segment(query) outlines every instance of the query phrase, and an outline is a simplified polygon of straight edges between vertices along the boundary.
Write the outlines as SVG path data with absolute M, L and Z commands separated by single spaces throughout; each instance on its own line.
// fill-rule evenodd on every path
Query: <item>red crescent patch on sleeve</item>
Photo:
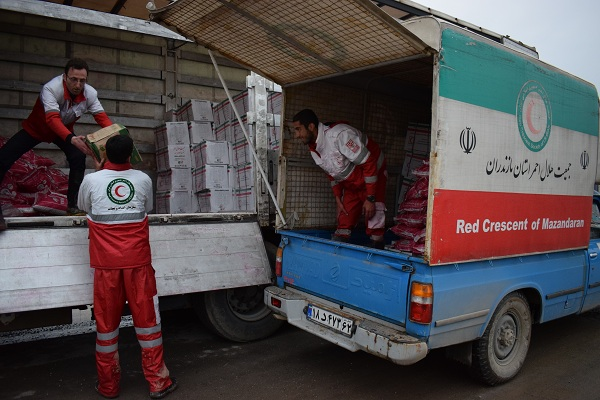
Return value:
M 359 145 L 355 143 L 352 139 L 349 139 L 347 143 L 346 142 L 346 147 L 348 147 L 353 153 L 357 153 L 359 150 Z

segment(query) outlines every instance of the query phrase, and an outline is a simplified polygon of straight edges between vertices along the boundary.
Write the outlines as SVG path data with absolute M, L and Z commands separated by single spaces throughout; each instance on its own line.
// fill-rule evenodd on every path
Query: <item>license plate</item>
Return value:
M 307 310 L 307 319 L 311 321 L 327 327 L 344 335 L 351 337 L 354 330 L 354 321 L 318 307 L 313 305 L 309 304 Z

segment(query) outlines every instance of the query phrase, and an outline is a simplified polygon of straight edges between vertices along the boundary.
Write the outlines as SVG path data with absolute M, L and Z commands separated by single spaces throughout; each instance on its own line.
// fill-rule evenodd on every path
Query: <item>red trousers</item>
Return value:
M 162 335 L 154 269 L 149 265 L 144 267 L 123 269 L 95 269 L 94 276 L 94 313 L 96 320 L 97 333 L 96 346 L 96 362 L 98 377 L 98 391 L 105 396 L 111 397 L 119 394 L 120 370 L 118 347 L 119 326 L 124 306 L 127 300 L 131 312 L 138 341 L 141 347 L 143 372 L 152 392 L 162 390 L 171 384 L 171 380 L 163 359 Z
M 352 229 L 356 226 L 362 214 L 362 208 L 367 196 L 364 182 L 357 183 L 346 181 L 339 183 L 343 191 L 342 202 L 346 211 L 349 214 L 339 213 L 337 220 L 337 228 L 334 235 L 344 237 L 350 237 Z M 375 200 L 376 211 L 374 216 L 365 222 L 366 228 L 366 233 L 373 240 L 378 241 L 383 240 L 383 236 L 385 232 L 385 192 L 387 181 L 387 171 L 385 164 L 379 169 L 376 187 Z

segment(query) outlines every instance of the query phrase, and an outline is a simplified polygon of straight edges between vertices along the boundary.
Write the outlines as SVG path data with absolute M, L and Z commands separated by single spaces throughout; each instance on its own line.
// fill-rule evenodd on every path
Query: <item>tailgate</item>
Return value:
M 368 67 L 398 62 L 428 52 L 428 47 L 410 32 L 368 0 L 298 0 L 277 2 L 262 0 L 179 0 L 166 7 L 153 12 L 152 19 L 175 28 L 183 35 L 243 65 L 283 86 L 350 72 Z
M 30 218 L 21 217 L 10 219 L 11 228 L 0 234 L 0 313 L 6 313 L 85 305 L 93 302 L 93 269 L 90 268 L 88 230 L 84 223 L 85 217 L 40 217 Z M 256 221 L 227 222 L 223 221 L 185 222 L 197 216 L 188 214 L 170 215 L 150 215 L 150 239 L 152 251 L 152 263 L 155 270 L 159 296 L 173 295 L 254 285 L 263 285 L 271 282 L 271 272 L 259 225 Z M 34 228 L 17 228 L 12 225 L 29 223 L 48 224 Z M 66 227 L 75 219 L 80 226 Z M 171 219 L 171 223 L 159 222 L 164 219 Z M 227 215 L 219 215 L 222 219 Z
M 283 264 L 283 275 L 280 279 L 280 286 L 284 283 L 295 288 L 391 322 L 404 325 L 406 318 L 408 288 L 412 267 L 408 256 L 398 253 L 371 249 L 360 246 L 336 242 L 297 232 L 280 232 L 284 243 Z

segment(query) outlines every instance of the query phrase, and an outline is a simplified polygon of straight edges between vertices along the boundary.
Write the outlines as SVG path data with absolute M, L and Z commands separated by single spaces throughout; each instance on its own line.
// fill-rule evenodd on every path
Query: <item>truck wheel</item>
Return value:
M 494 313 L 491 320 L 482 337 L 473 343 L 471 368 L 474 376 L 490 386 L 506 382 L 514 377 L 520 370 L 526 357 L 529 347 L 532 328 L 532 321 L 531 312 L 527 301 L 521 293 L 514 292 L 503 299 Z
M 273 333 L 281 326 L 283 322 L 275 318 L 263 302 L 263 296 L 264 286 L 252 286 L 199 293 L 193 297 L 192 304 L 195 311 L 205 325 L 215 333 L 227 339 L 238 342 L 246 342 L 261 339 L 267 337 Z

